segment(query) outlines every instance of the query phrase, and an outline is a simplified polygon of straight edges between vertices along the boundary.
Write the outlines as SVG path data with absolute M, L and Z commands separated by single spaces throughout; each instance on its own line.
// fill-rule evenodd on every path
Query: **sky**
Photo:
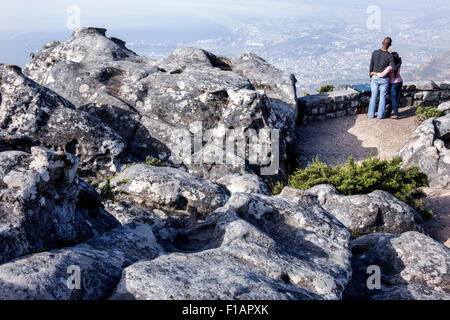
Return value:
M 82 25 L 99 25 L 114 28 L 160 26 L 177 24 L 178 18 L 194 20 L 198 18 L 220 23 L 229 17 L 242 15 L 259 17 L 302 16 L 315 15 L 319 13 L 329 13 L 346 18 L 352 18 L 351 9 L 358 7 L 365 8 L 372 3 L 395 11 L 414 14 L 433 7 L 440 6 L 450 7 L 449 1 L 445 0 L 394 0 L 366 0 L 354 1 L 332 0 L 238 0 L 221 1 L 201 0 L 148 0 L 144 1 L 130 0 L 126 1 L 108 0 L 84 0 L 80 1 L 52 0 L 16 0 L 2 3 L 0 14 L 0 32 L 21 32 L 51 30 L 61 30 L 66 28 L 66 22 L 69 15 L 66 11 L 70 5 L 76 5 L 80 7 Z
M 49 41 L 67 39 L 74 30 L 68 26 L 73 19 L 73 12 L 68 12 L 72 5 L 79 9 L 80 25 L 108 28 L 108 34 L 124 40 L 128 43 L 140 40 L 187 42 L 225 37 L 233 32 L 236 22 L 247 19 L 263 20 L 267 29 L 267 21 L 281 30 L 279 22 L 288 17 L 311 22 L 317 21 L 317 26 L 326 26 L 340 20 L 365 27 L 367 17 L 366 10 L 370 5 L 378 5 L 382 11 L 382 24 L 386 27 L 403 19 L 416 18 L 428 12 L 432 12 L 432 18 L 447 19 L 450 8 L 450 0 L 361 0 L 357 1 L 337 0 L 236 0 L 223 1 L 203 0 L 147 0 L 143 1 L 133 0 L 79 0 L 25 0 L 7 1 L 3 0 L 0 13 L 0 62 L 15 64 L 22 66 L 27 62 L 29 53 L 36 51 Z M 429 21 L 424 19 L 424 24 Z M 444 18 L 438 15 L 443 14 Z

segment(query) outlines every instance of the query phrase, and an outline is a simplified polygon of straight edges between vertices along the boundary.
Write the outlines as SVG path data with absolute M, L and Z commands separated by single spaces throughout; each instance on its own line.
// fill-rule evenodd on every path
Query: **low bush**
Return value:
M 334 85 L 329 84 L 325 85 L 321 86 L 322 87 L 318 90 L 316 91 L 320 94 L 334 91 Z
M 382 160 L 374 156 L 370 156 L 359 163 L 355 162 L 351 156 L 344 165 L 330 166 L 321 162 L 317 158 L 304 169 L 298 169 L 290 175 L 289 175 L 284 183 L 279 183 L 272 188 L 273 194 L 278 194 L 285 185 L 295 188 L 305 190 L 319 184 L 328 184 L 334 186 L 342 195 L 367 194 L 377 190 L 383 190 L 390 193 L 415 208 L 425 218 L 431 218 L 433 212 L 425 209 L 422 200 L 426 195 L 419 187 L 429 186 L 429 181 L 427 175 L 414 166 L 406 169 L 401 168 L 402 158 L 395 158 L 391 160 Z
M 440 117 L 442 113 L 441 112 L 437 107 L 428 107 L 418 106 L 416 110 L 416 114 L 418 122 L 422 122 L 430 118 L 435 117 Z
M 103 202 L 109 201 L 118 202 L 117 198 L 116 200 L 116 195 L 121 194 L 127 194 L 127 192 L 115 189 L 119 186 L 125 184 L 129 181 L 128 179 L 124 179 L 119 181 L 115 184 L 112 184 L 111 181 L 114 178 L 118 176 L 118 174 L 113 175 L 107 178 L 105 183 L 101 184 L 97 182 L 92 183 L 91 186 L 95 188 L 99 193 Z

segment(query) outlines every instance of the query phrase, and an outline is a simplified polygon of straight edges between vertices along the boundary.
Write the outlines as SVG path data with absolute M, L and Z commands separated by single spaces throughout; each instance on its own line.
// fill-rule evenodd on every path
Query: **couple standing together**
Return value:
M 399 119 L 398 109 L 400 96 L 403 84 L 400 74 L 400 70 L 402 61 L 397 52 L 389 51 L 389 48 L 392 44 L 392 39 L 389 36 L 382 41 L 382 48 L 374 51 L 372 55 L 370 67 L 371 96 L 369 106 L 368 115 L 371 119 L 375 117 L 376 105 L 378 95 L 380 95 L 377 118 L 379 119 L 388 118 Z M 394 114 L 391 118 L 392 109 L 386 110 L 386 97 L 389 91 L 390 95 L 391 103 Z

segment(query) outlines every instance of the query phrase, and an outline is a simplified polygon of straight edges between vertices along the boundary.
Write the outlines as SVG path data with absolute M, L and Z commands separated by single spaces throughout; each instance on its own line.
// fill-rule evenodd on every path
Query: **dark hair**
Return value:
M 401 64 L 402 64 L 402 60 L 398 53 L 396 52 L 392 52 L 393 57 L 394 61 L 395 65 L 396 63 L 397 68 L 399 68 L 400 68 Z M 396 74 L 397 77 L 399 73 L 399 70 L 397 69 Z
M 392 39 L 389 37 L 387 37 L 383 40 L 382 45 L 387 47 L 388 49 L 392 44 Z

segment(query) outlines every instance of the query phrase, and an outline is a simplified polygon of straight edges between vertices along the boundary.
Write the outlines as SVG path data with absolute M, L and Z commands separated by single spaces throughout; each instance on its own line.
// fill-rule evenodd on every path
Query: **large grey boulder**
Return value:
M 72 104 L 54 92 L 40 85 L 26 77 L 18 67 L 0 64 L 0 139 L 11 146 L 11 141 L 20 141 L 18 150 L 23 150 L 26 145 L 39 145 L 72 153 L 79 157 L 82 176 L 89 176 L 105 174 L 116 171 L 116 166 L 126 146 L 124 141 L 118 135 L 96 118 L 83 111 L 76 110 Z
M 396 234 L 408 231 L 413 231 L 424 232 L 422 226 L 423 220 L 416 210 L 411 207 L 407 204 L 387 192 L 379 190 L 373 192 L 366 195 L 360 195 L 342 196 L 332 185 L 318 185 L 306 191 L 318 196 L 318 200 L 322 207 L 332 214 L 356 235 L 363 235 L 373 233 L 391 233 Z
M 0 265 L 0 298 L 7 300 L 91 300 L 105 299 L 114 289 L 119 280 L 123 268 L 141 259 L 149 260 L 157 256 L 161 251 L 149 226 L 134 223 L 110 231 L 85 243 L 62 249 L 39 253 L 24 257 L 5 264 Z M 80 280 L 80 287 L 76 287 L 76 274 L 79 270 Z
M 117 186 L 116 188 L 119 193 L 118 199 L 129 201 L 152 208 L 162 209 L 196 218 L 203 218 L 216 209 L 224 205 L 229 197 L 227 190 L 220 186 L 210 181 L 176 168 L 152 166 L 141 164 L 137 164 L 126 169 L 111 180 L 111 184 Z
M 122 279 L 110 299 L 339 299 L 351 275 L 349 244 L 350 235 L 344 226 L 319 205 L 312 195 L 304 193 L 294 202 L 280 196 L 274 197 L 243 193 L 234 193 L 225 207 L 219 208 L 202 224 L 184 233 L 175 245 L 182 251 L 191 253 L 173 253 L 161 256 L 151 261 L 141 261 L 123 270 Z
M 229 198 L 229 192 L 223 187 L 203 178 L 176 168 L 166 167 L 159 167 L 141 164 L 137 164 L 126 169 L 111 180 L 110 184 L 114 190 L 116 201 L 107 201 L 105 205 L 107 210 L 121 223 L 139 222 L 149 224 L 158 240 L 166 249 L 170 250 L 172 243 L 178 231 L 195 226 L 217 208 L 222 207 Z
M 450 188 L 450 123 L 450 113 L 440 118 L 432 118 L 425 121 L 418 127 L 413 132 L 408 140 L 402 148 L 397 153 L 403 160 L 402 166 L 405 168 L 414 165 L 418 166 L 430 179 L 430 187 L 437 188 Z
M 352 260 L 353 274 L 352 280 L 345 292 L 345 298 L 350 299 L 397 300 L 431 300 L 450 299 L 450 249 L 429 237 L 418 232 L 407 232 L 400 235 L 384 234 L 371 234 L 354 240 L 351 245 L 353 256 Z M 368 277 L 374 275 L 374 267 L 367 271 L 370 266 L 380 267 L 381 275 L 380 281 L 381 289 L 373 288 L 372 285 L 377 283 Z M 367 286 L 368 279 L 371 289 Z
M 294 86 L 295 79 L 252 54 L 246 54 L 232 61 L 201 49 L 189 48 L 175 50 L 161 61 L 154 61 L 137 55 L 126 48 L 123 41 L 105 36 L 106 29 L 92 28 L 82 28 L 75 31 L 68 41 L 49 43 L 36 53 L 24 71 L 30 78 L 42 83 L 71 101 L 80 109 L 95 115 L 119 134 L 127 144 L 127 153 L 131 159 L 143 160 L 148 154 L 186 167 L 192 172 L 214 180 L 228 174 L 260 173 L 258 169 L 267 165 L 271 155 L 265 154 L 269 158 L 250 163 L 240 155 L 233 165 L 225 161 L 228 151 L 224 148 L 227 127 L 242 131 L 239 136 L 244 137 L 244 131 L 250 136 L 260 133 L 262 129 L 280 129 L 280 147 L 279 158 L 285 161 L 287 144 L 293 141 L 297 109 Z M 180 145 L 190 144 L 194 139 L 194 133 L 202 133 L 205 141 L 202 150 L 192 151 L 205 158 L 199 163 L 192 157 L 190 147 L 188 156 L 179 150 Z M 194 126 L 198 123 L 202 124 L 200 130 Z M 182 132 L 182 142 L 176 132 Z M 220 148 L 221 154 L 214 158 Z
M 76 175 L 78 161 L 75 156 L 62 152 L 57 153 L 41 147 L 31 147 L 31 154 L 20 151 L 0 151 L 0 264 L 15 258 L 36 251 L 46 250 L 85 240 L 106 231 L 118 225 L 117 221 L 102 209 L 98 203 L 88 203 L 85 198 L 79 196 L 79 183 Z

